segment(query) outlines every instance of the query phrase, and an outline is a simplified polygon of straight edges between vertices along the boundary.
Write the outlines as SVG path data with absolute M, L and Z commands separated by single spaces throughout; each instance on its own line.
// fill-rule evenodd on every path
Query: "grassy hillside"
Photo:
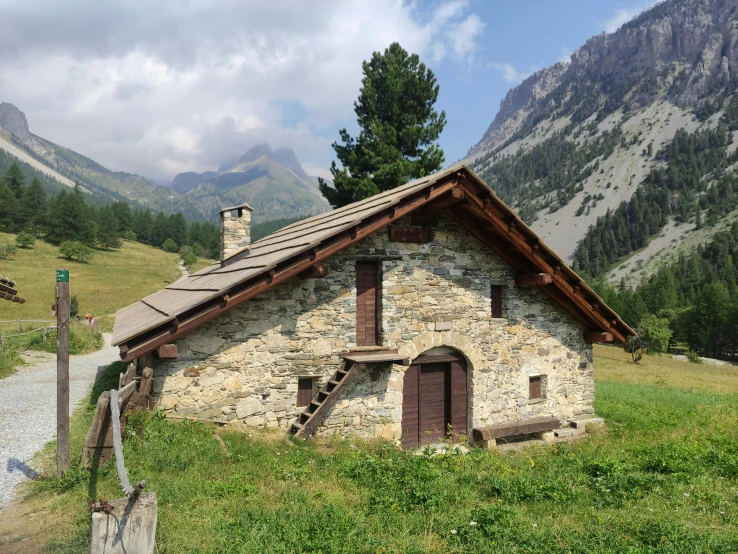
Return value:
M 57 268 L 69 267 L 71 293 L 78 298 L 80 312 L 90 311 L 95 315 L 112 314 L 118 309 L 134 302 L 176 280 L 180 274 L 177 266 L 178 256 L 137 242 L 123 241 L 123 246 L 116 250 L 97 250 L 91 263 L 81 263 L 65 260 L 59 256 L 57 247 L 38 241 L 32 250 L 19 249 L 12 259 L 0 261 L 0 275 L 16 280 L 19 293 L 27 302 L 21 305 L 4 301 L 0 304 L 0 320 L 31 319 L 52 319 L 51 308 L 55 298 L 55 273 Z M 0 233 L 0 245 L 13 241 L 15 235 Z
M 131 482 L 146 478 L 159 499 L 157 551 L 183 553 L 290 552 L 495 552 L 602 553 L 631 552 L 668 553 L 695 552 L 725 553 L 738 551 L 738 440 L 735 424 L 738 413 L 738 368 L 722 368 L 718 387 L 709 387 L 718 369 L 649 356 L 638 366 L 627 362 L 618 350 L 598 347 L 595 356 L 597 414 L 606 418 L 607 427 L 575 442 L 505 451 L 472 450 L 469 454 L 415 455 L 381 442 L 351 444 L 335 440 L 291 441 L 282 434 L 220 429 L 189 422 L 169 422 L 159 416 L 130 418 L 123 445 Z M 93 474 L 73 469 L 62 482 L 54 479 L 54 451 L 47 448 L 44 477 L 29 487 L 25 500 L 0 512 L 0 544 L 7 553 L 30 551 L 86 552 L 90 518 L 86 497 L 111 499 L 122 496 L 112 463 Z M 87 410 L 76 415 L 73 431 L 73 452 L 78 456 L 96 395 L 115 381 L 124 364 L 117 364 L 106 372 L 107 385 L 97 386 Z

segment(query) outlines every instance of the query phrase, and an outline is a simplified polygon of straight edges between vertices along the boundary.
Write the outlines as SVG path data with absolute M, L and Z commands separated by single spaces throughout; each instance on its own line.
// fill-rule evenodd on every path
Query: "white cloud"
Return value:
M 561 53 L 557 61 L 561 63 L 563 63 L 567 64 L 571 62 L 571 56 L 574 52 L 569 48 L 565 46 L 561 48 Z
M 640 5 L 629 8 L 623 8 L 617 11 L 614 16 L 603 24 L 603 30 L 607 33 L 612 33 L 641 13 L 656 4 L 658 0 L 649 0 L 640 4 Z
M 502 63 L 492 62 L 490 66 L 502 72 L 503 79 L 508 82 L 517 84 L 519 83 L 529 76 L 533 72 L 523 72 L 519 71 L 512 65 L 508 63 Z
M 327 168 L 336 127 L 353 119 L 353 104 L 360 86 L 362 61 L 395 41 L 433 65 L 448 63 L 471 66 L 484 25 L 465 0 L 442 0 L 429 12 L 426 4 L 399 0 L 310 0 L 255 0 L 247 2 L 159 0 L 155 9 L 142 0 L 70 0 L 62 3 L 39 0 L 0 0 L 0 100 L 16 104 L 28 117 L 32 132 L 85 154 L 113 169 L 140 173 L 162 181 L 181 171 L 200 171 L 216 167 L 220 161 L 238 155 L 257 142 L 269 141 L 274 148 L 293 147 L 301 158 Z

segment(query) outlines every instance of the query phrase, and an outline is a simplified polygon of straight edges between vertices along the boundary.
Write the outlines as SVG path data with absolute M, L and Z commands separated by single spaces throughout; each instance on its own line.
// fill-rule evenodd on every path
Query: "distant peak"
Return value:
M 270 147 L 267 143 L 261 143 L 263 144 L 258 144 L 249 149 L 246 154 L 239 159 L 239 163 L 247 163 L 255 161 L 262 157 L 266 157 L 271 159 L 273 155 L 272 151 Z
M 4 102 L 0 104 L 0 127 L 23 141 L 28 140 L 31 136 L 25 114 L 18 109 L 14 104 Z

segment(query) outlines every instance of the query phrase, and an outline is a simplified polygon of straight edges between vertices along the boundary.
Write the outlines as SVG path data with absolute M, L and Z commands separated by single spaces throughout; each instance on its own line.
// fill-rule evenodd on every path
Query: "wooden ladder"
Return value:
M 357 378 L 360 364 L 345 359 L 342 365 L 324 385 L 305 409 L 291 426 L 289 432 L 299 438 L 306 439 L 310 437 L 320 425 L 328 411 L 333 407 L 339 397 Z

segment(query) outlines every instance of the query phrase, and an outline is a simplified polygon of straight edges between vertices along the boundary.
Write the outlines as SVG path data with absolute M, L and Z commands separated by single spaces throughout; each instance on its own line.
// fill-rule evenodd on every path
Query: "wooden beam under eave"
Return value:
M 614 338 L 613 333 L 609 332 L 599 331 L 584 331 L 584 338 L 586 342 L 595 343 L 602 343 L 613 342 Z
M 177 344 L 167 344 L 161 346 L 156 350 L 158 358 L 164 360 L 176 360 L 178 356 Z
M 533 286 L 550 284 L 554 281 L 552 275 L 548 273 L 534 273 L 522 274 L 523 273 L 515 275 L 515 282 L 517 286 Z
M 444 207 L 449 206 L 463 202 L 465 199 L 464 191 L 459 187 L 453 189 L 447 194 L 435 201 L 433 204 L 436 207 Z
M 328 268 L 327 264 L 323 263 L 319 263 L 310 267 L 299 274 L 298 277 L 302 279 L 323 278 L 328 275 Z

